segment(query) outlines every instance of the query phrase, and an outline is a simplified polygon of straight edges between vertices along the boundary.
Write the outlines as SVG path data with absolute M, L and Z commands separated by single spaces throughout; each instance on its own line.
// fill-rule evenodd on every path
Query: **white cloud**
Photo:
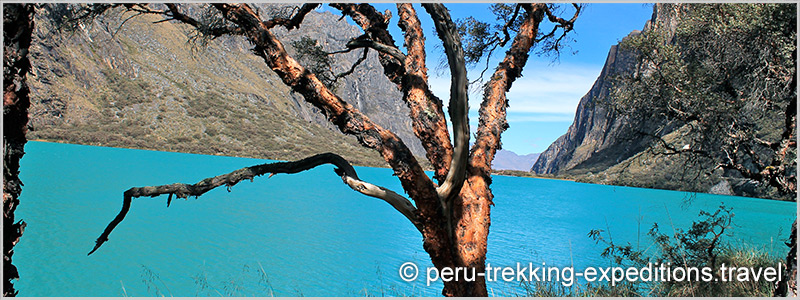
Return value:
M 521 115 L 517 116 L 512 112 L 507 118 L 508 123 L 529 122 L 570 122 L 574 121 L 574 113 L 550 113 L 546 114 L 540 113 L 520 113 Z
M 558 114 L 562 116 L 535 116 L 539 118 L 564 120 L 564 115 L 569 115 L 571 121 L 581 97 L 587 93 L 600 73 L 602 66 L 561 64 L 550 65 L 546 63 L 532 62 L 527 65 L 523 72 L 523 77 L 517 79 L 507 95 L 510 100 L 509 112 Z M 446 107 L 449 96 L 449 89 L 450 81 L 449 77 L 438 77 L 430 77 L 429 83 L 433 92 L 443 100 Z M 470 93 L 470 110 L 477 111 L 482 100 L 482 91 L 478 90 Z

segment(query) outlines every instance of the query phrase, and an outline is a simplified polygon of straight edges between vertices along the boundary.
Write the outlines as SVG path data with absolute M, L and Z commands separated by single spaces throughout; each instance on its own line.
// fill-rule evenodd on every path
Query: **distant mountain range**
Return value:
M 519 155 L 511 151 L 501 149 L 496 153 L 495 158 L 492 163 L 492 168 L 495 170 L 506 170 L 529 171 L 538 158 L 540 154 L 536 153 L 524 155 Z

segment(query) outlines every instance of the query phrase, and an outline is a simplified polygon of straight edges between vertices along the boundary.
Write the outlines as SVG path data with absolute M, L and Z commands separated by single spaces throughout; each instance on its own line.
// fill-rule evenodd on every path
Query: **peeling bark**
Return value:
M 507 100 L 505 94 L 515 79 L 519 77 L 528 57 L 528 53 L 538 32 L 538 26 L 543 17 L 542 4 L 526 5 L 527 15 L 504 60 L 500 63 L 485 90 L 483 102 L 480 109 L 480 121 L 477 137 L 470 156 L 470 162 L 467 168 L 467 179 L 461 189 L 459 196 L 453 199 L 453 207 L 455 226 L 456 247 L 462 264 L 483 271 L 485 267 L 487 239 L 491 222 L 490 214 L 493 196 L 490 188 L 491 180 L 491 163 L 497 150 L 500 146 L 500 135 L 508 126 L 505 119 L 506 115 Z M 458 292 L 463 295 L 487 295 L 485 282 L 463 284 Z
M 384 69 L 384 73 L 390 81 L 394 82 L 404 95 L 403 99 L 409 108 L 413 131 L 419 139 L 426 152 L 426 156 L 433 166 L 435 173 L 434 177 L 441 184 L 444 180 L 449 168 L 453 150 L 442 107 L 442 102 L 429 90 L 427 71 L 425 64 L 425 38 L 416 12 L 411 4 L 397 4 L 399 17 L 398 25 L 404 32 L 405 45 L 408 50 L 408 55 L 397 54 L 401 51 L 394 46 L 394 41 L 385 26 L 386 14 L 381 14 L 369 5 L 341 4 L 333 4 L 333 6 L 352 18 L 365 31 L 365 35 L 372 43 L 382 45 L 382 49 L 371 47 L 379 51 L 379 59 Z
M 398 24 L 405 34 L 405 43 L 408 53 L 404 66 L 403 86 L 404 100 L 409 107 L 413 130 L 426 151 L 426 156 L 433 166 L 436 178 L 440 184 L 444 181 L 450 166 L 453 154 L 453 150 L 442 106 L 442 101 L 429 90 L 426 62 L 425 39 L 421 25 L 412 4 L 405 3 L 397 5 L 399 18 Z
M 377 150 L 390 165 L 403 184 L 404 188 L 414 200 L 423 201 L 436 198 L 429 194 L 434 193 L 433 184 L 425 174 L 408 148 L 395 134 L 370 121 L 368 117 L 343 100 L 326 87 L 316 76 L 307 70 L 287 54 L 281 42 L 258 19 L 250 7 L 246 5 L 215 4 L 227 19 L 239 25 L 244 31 L 244 35 L 255 45 L 254 52 L 263 58 L 266 64 L 281 78 L 284 83 L 300 94 L 304 96 L 305 100 L 321 110 L 328 120 L 339 128 L 342 133 L 353 135 L 366 147 Z
M 25 136 L 27 130 L 28 116 L 28 109 L 30 105 L 29 92 L 26 82 L 26 76 L 30 68 L 30 63 L 27 57 L 32 35 L 34 9 L 33 4 L 3 4 L 3 31 L 4 36 L 3 93 L 3 134 L 4 138 L 3 151 L 3 251 L 3 296 L 8 297 L 16 296 L 18 292 L 14 289 L 12 280 L 17 279 L 19 275 L 17 269 L 12 263 L 13 248 L 20 238 L 26 225 L 23 221 L 15 222 L 14 212 L 19 203 L 19 196 L 22 190 L 22 183 L 19 178 L 19 162 L 24 154 Z
M 508 105 L 506 94 L 516 79 L 521 76 L 522 68 L 526 63 L 529 56 L 529 52 L 532 47 L 546 8 L 545 4 L 537 4 L 533 5 L 522 5 L 527 12 L 526 18 L 521 26 L 519 31 L 504 59 L 496 69 L 486 87 L 484 91 L 484 98 L 479 111 L 479 124 L 475 143 L 471 151 L 471 166 L 473 170 L 470 175 L 488 178 L 491 170 L 490 166 L 496 152 L 500 147 L 500 135 L 509 127 L 506 118 L 506 109 Z

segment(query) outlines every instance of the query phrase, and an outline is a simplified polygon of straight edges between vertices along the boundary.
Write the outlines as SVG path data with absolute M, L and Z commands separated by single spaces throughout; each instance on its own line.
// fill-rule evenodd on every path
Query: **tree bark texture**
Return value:
M 4 157 L 3 180 L 3 260 L 3 297 L 16 296 L 17 292 L 13 286 L 12 280 L 17 279 L 19 275 L 17 269 L 12 263 L 13 248 L 19 240 L 25 228 L 25 223 L 21 221 L 15 223 L 14 211 L 19 204 L 19 196 L 22 190 L 22 183 L 19 178 L 19 162 L 24 154 L 25 136 L 27 130 L 28 116 L 28 109 L 30 105 L 29 92 L 26 82 L 26 76 L 30 68 L 30 63 L 27 57 L 32 35 L 34 9 L 33 4 L 4 4 L 3 29 L 4 38 L 3 91 L 3 133 L 4 137 L 3 152 Z

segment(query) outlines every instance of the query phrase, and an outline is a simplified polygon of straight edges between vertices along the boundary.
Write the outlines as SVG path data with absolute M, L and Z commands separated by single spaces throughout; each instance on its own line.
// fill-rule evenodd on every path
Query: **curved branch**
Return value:
M 543 6 L 544 12 L 548 18 L 549 21 L 556 24 L 548 34 L 542 35 L 534 41 L 537 43 L 551 39 L 555 39 L 554 41 L 550 41 L 543 47 L 542 51 L 555 51 L 556 56 L 558 57 L 561 46 L 561 42 L 574 27 L 574 23 L 580 14 L 583 6 L 573 3 L 573 7 L 575 8 L 575 12 L 571 19 L 567 20 L 553 14 L 550 6 Z M 561 34 L 556 38 L 555 38 L 555 34 L 559 28 L 563 28 Z
M 330 122 L 337 127 L 342 133 L 355 136 L 361 145 L 379 152 L 385 161 L 391 166 L 407 194 L 416 202 L 422 224 L 432 224 L 439 216 L 437 196 L 434 185 L 404 142 L 394 133 L 373 122 L 364 114 L 342 99 L 320 81 L 316 76 L 301 65 L 287 53 L 283 45 L 278 39 L 258 18 L 254 11 L 246 4 L 215 4 L 215 7 L 222 12 L 224 18 L 233 23 L 242 31 L 241 35 L 247 38 L 254 46 L 253 53 L 263 58 L 264 62 L 275 72 L 282 81 L 294 91 L 302 95 L 307 102 L 320 109 Z M 431 228 L 432 232 L 439 229 Z
M 450 68 L 451 78 L 451 85 L 449 106 L 448 110 L 453 127 L 453 132 L 455 148 L 449 171 L 445 180 L 437 190 L 440 199 L 445 200 L 456 194 L 460 191 L 466 176 L 466 167 L 468 160 L 469 134 L 468 113 L 468 86 L 466 66 L 461 39 L 455 24 L 451 19 L 447 8 L 440 4 L 432 4 L 424 3 L 423 6 L 433 19 L 438 34 L 443 43 Z
M 504 36 L 504 38 L 500 41 L 499 45 L 500 47 L 504 47 L 507 42 L 511 40 L 511 38 L 509 32 L 509 28 L 513 25 L 515 21 L 518 16 L 522 6 L 518 3 L 515 7 L 514 12 L 503 27 L 502 29 Z M 488 57 L 487 59 L 487 65 L 488 63 Z
M 350 68 L 346 71 L 335 75 L 334 78 L 334 82 L 336 82 L 343 77 L 351 75 L 355 70 L 357 66 L 358 66 L 366 60 L 368 55 L 368 50 L 366 47 L 363 51 L 362 55 L 357 61 L 352 64 Z M 345 53 L 351 51 L 351 49 L 349 49 L 341 53 Z M 333 54 L 337 54 L 335 53 L 328 53 L 329 55 Z
M 566 20 L 560 17 L 554 15 L 550 9 L 545 6 L 544 11 L 548 17 L 549 21 L 556 23 L 565 28 L 565 31 L 571 31 L 573 27 L 575 21 L 579 15 L 582 7 L 576 3 L 571 4 L 576 10 L 573 16 L 570 20 Z
M 124 192 L 123 206 L 120 212 L 109 224 L 96 241 L 96 246 L 86 255 L 91 255 L 107 240 L 109 235 L 118 224 L 124 219 L 128 212 L 133 198 L 144 197 L 153 197 L 168 194 L 167 204 L 168 208 L 173 195 L 179 198 L 186 198 L 190 196 L 200 196 L 211 190 L 224 185 L 229 188 L 244 180 L 251 180 L 255 177 L 270 173 L 270 177 L 277 173 L 292 174 L 308 170 L 323 164 L 331 164 L 335 166 L 334 170 L 350 188 L 365 195 L 381 199 L 387 202 L 414 224 L 417 229 L 421 231 L 421 225 L 416 216 L 416 209 L 411 202 L 404 197 L 388 189 L 365 182 L 359 179 L 355 170 L 349 162 L 337 154 L 331 153 L 325 153 L 294 161 L 263 164 L 244 168 L 228 173 L 204 179 L 197 183 L 193 184 L 176 183 L 167 185 L 140 187 L 131 188 Z

